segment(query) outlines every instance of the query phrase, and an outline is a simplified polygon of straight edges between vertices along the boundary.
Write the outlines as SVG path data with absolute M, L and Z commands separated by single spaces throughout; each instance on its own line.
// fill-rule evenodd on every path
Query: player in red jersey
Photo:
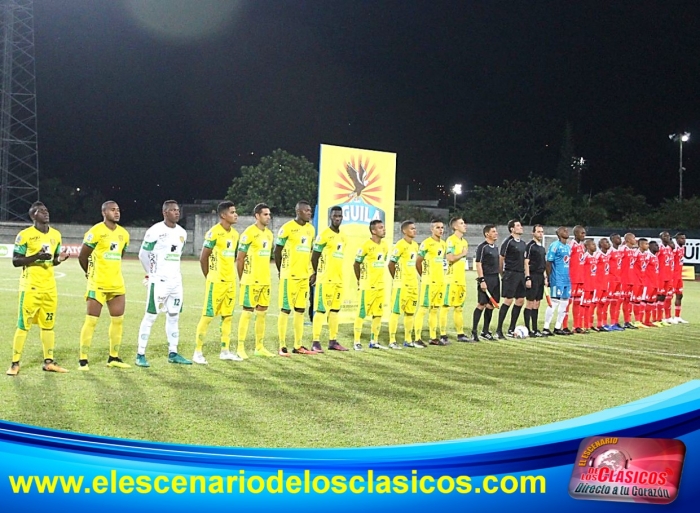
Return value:
M 671 302 L 674 291 L 674 271 L 675 267 L 674 254 L 674 250 L 675 246 L 668 231 L 664 231 L 659 234 L 661 242 L 657 256 L 659 261 L 660 271 L 659 301 L 662 301 L 664 313 L 661 321 L 665 324 L 672 324 L 671 307 Z
M 611 257 L 612 259 L 611 244 L 607 238 L 602 238 L 599 240 L 598 263 L 598 272 L 599 280 L 596 295 L 598 300 L 596 314 L 597 324 L 597 328 L 591 328 L 601 332 L 607 332 L 611 331 L 611 325 L 608 320 L 608 308 L 611 302 L 611 294 L 610 294 L 612 275 L 611 274 Z
M 574 319 L 574 332 L 579 333 L 583 333 L 583 328 L 580 322 L 582 318 L 580 310 L 584 293 L 584 276 L 585 248 L 584 241 L 586 237 L 586 231 L 583 226 L 578 225 L 573 228 L 574 238 L 570 243 L 571 253 L 569 270 L 571 285 L 571 290 L 572 312 Z
M 689 322 L 681 319 L 681 305 L 683 297 L 683 269 L 685 250 L 686 236 L 682 233 L 677 233 L 675 236 L 676 247 L 674 251 L 675 279 L 674 289 L 676 297 L 675 302 L 675 315 L 674 319 L 675 323 L 687 324 Z
M 575 333 L 588 333 L 592 325 L 592 321 L 593 311 L 595 307 L 596 293 L 599 284 L 597 256 L 595 242 L 591 239 L 585 239 L 583 245 L 585 249 L 585 253 L 583 254 L 582 275 L 583 282 L 582 286 L 583 292 L 580 305 L 578 309 L 579 319 L 574 321 L 575 325 L 580 327 L 575 328 Z
M 638 253 L 636 236 L 630 232 L 624 235 L 624 244 L 620 246 L 623 253 L 621 280 L 621 295 L 623 316 L 625 324 L 622 326 L 626 329 L 635 329 L 638 327 L 631 322 L 632 316 L 632 306 L 636 282 L 636 278 L 634 268 L 636 257 Z
M 607 327 L 612 331 L 620 331 L 625 330 L 619 321 L 620 311 L 622 302 L 621 289 L 621 282 L 624 254 L 623 250 L 621 246 L 622 241 L 619 234 L 613 233 L 610 237 L 610 241 L 613 245 L 610 249 L 610 285 L 608 290 L 610 302 L 610 323 Z
M 641 327 L 654 327 L 649 323 L 645 323 L 645 315 L 647 292 L 647 270 L 650 266 L 651 262 L 651 253 L 649 250 L 649 242 L 645 237 L 637 239 L 639 247 L 634 263 L 633 273 L 634 279 L 633 308 L 636 321 L 634 326 Z
M 663 302 L 659 299 L 662 297 L 660 293 L 663 283 L 661 280 L 661 264 L 659 256 L 660 247 L 656 241 L 650 241 L 649 246 L 649 250 L 652 255 L 651 263 L 647 270 L 647 284 L 648 290 L 647 295 L 648 321 L 646 318 L 644 322 L 649 322 L 655 326 L 660 327 L 667 326 L 662 322 L 663 316 Z

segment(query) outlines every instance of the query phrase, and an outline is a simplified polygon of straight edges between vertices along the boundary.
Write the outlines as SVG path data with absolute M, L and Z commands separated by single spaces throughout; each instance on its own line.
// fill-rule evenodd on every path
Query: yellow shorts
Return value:
M 444 302 L 444 306 L 449 307 L 462 307 L 464 304 L 466 296 L 466 285 L 449 284 L 445 286 Z
M 445 284 L 421 284 L 420 299 L 420 307 L 439 307 L 444 306 L 444 300 Z
M 270 301 L 270 285 L 240 285 L 240 304 L 245 308 L 269 307 Z
M 393 289 L 392 298 L 392 313 L 399 314 L 403 313 L 409 315 L 415 314 L 417 308 L 418 296 L 418 292 L 417 288 L 405 288 L 397 287 Z
M 202 315 L 208 317 L 220 316 L 224 317 L 231 316 L 233 312 L 235 304 L 235 282 L 207 282 L 205 289 L 205 297 Z
M 342 297 L 343 285 L 338 283 L 320 283 L 316 285 L 315 296 L 315 310 L 322 313 L 325 313 L 331 310 L 340 310 L 342 303 Z
M 58 297 L 56 289 L 42 292 L 34 291 L 21 291 L 19 295 L 19 302 L 17 327 L 22 330 L 28 330 L 32 323 L 39 325 L 41 329 L 49 330 L 53 329 Z
M 279 306 L 280 310 L 285 310 L 290 311 L 293 309 L 306 309 L 309 295 L 309 283 L 308 279 L 281 279 L 279 285 Z
M 125 295 L 126 291 L 124 286 L 120 288 L 106 291 L 97 289 L 98 290 L 88 289 L 85 296 L 86 300 L 89 299 L 94 299 L 103 306 L 117 297 Z
M 361 291 L 360 303 L 359 308 L 358 317 L 363 319 L 368 316 L 375 317 L 382 316 L 383 311 L 384 289 L 380 289 L 378 290 L 365 290 Z

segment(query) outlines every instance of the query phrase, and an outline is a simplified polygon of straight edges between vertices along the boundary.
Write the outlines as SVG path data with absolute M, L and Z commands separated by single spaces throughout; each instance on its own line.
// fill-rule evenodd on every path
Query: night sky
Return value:
M 71 185 L 96 188 L 121 202 L 125 220 L 144 216 L 165 199 L 221 198 L 239 170 L 279 147 L 317 162 L 320 142 L 397 152 L 397 187 L 402 197 L 411 180 L 423 181 L 423 193 L 439 183 L 463 182 L 468 188 L 536 174 L 554 176 L 567 119 L 573 127 L 576 152 L 590 163 L 582 189 L 594 193 L 614 185 L 631 185 L 653 202 L 678 193 L 678 146 L 667 139 L 670 132 L 689 131 L 693 134 L 684 147 L 684 195 L 700 194 L 700 60 L 698 56 L 700 2 L 518 1 L 399 1 L 35 0 L 35 24 L 40 163 L 42 177 L 58 177 Z

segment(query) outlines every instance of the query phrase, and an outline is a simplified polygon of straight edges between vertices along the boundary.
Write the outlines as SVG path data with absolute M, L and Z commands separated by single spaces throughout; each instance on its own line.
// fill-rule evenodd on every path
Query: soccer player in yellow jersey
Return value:
M 123 317 L 125 309 L 125 286 L 121 268 L 122 258 L 129 244 L 129 234 L 125 229 L 117 224 L 120 219 L 120 210 L 118 204 L 112 200 L 102 204 L 103 222 L 94 225 L 85 235 L 78 259 L 81 266 L 88 280 L 86 298 L 87 314 L 80 335 L 79 369 L 84 371 L 89 370 L 88 361 L 88 354 L 98 319 L 105 303 L 110 313 L 108 366 L 118 368 L 129 368 L 130 366 L 122 361 L 119 354 L 123 331 Z
M 401 225 L 403 238 L 397 242 L 393 251 L 388 265 L 389 271 L 394 280 L 391 304 L 392 308 L 389 324 L 389 347 L 393 349 L 402 349 L 395 339 L 401 313 L 404 313 L 404 347 L 418 347 L 413 342 L 413 336 L 414 317 L 417 308 L 419 277 L 415 266 L 419 248 L 415 241 L 416 231 L 415 223 L 411 221 L 404 221 Z
M 339 313 L 342 303 L 343 281 L 343 266 L 346 243 L 345 236 L 339 231 L 343 218 L 342 208 L 334 205 L 330 210 L 329 227 L 317 236 L 315 241 L 311 260 L 314 272 L 312 276 L 316 289 L 315 313 L 313 317 L 313 335 L 312 350 L 323 352 L 320 342 L 320 337 L 323 325 L 327 319 L 329 334 L 329 350 L 348 351 L 345 347 L 338 343 L 337 338 L 339 323 Z
M 58 296 L 53 268 L 70 257 L 65 250 L 61 252 L 61 234 L 49 225 L 49 211 L 42 202 L 34 202 L 29 209 L 29 216 L 35 224 L 23 230 L 16 236 L 12 262 L 14 267 L 22 267 L 20 284 L 18 320 L 13 342 L 13 355 L 11 365 L 5 374 L 16 377 L 20 369 L 20 360 L 25 342 L 32 323 L 38 324 L 41 330 L 40 337 L 43 349 L 44 363 L 42 369 L 46 371 L 64 373 L 68 371 L 54 363 L 55 334 L 53 330 L 57 308 Z
M 453 308 L 453 316 L 458 342 L 468 342 L 472 340 L 464 334 L 463 306 L 466 296 L 466 259 L 468 248 L 468 244 L 464 237 L 468 226 L 460 216 L 451 219 L 449 223 L 453 233 L 446 241 L 446 256 L 447 264 L 445 298 L 444 308 L 440 312 L 440 325 L 446 327 L 449 308 Z M 440 338 L 447 342 L 446 335 Z
M 270 266 L 273 244 L 273 233 L 267 228 L 271 221 L 271 214 L 270 209 L 265 203 L 259 203 L 254 208 L 255 223 L 247 228 L 240 236 L 236 265 L 240 283 L 240 303 L 243 309 L 238 326 L 238 356 L 245 359 L 249 357 L 244 346 L 250 321 L 255 314 L 254 332 L 255 336 L 255 356 L 271 357 L 275 355 L 265 348 L 263 342 L 265 331 L 266 314 L 269 306 L 271 279 Z
M 305 309 L 308 299 L 311 282 L 310 263 L 312 247 L 316 229 L 310 224 L 312 213 L 310 204 L 305 201 L 299 201 L 296 205 L 296 217 L 282 226 L 278 231 L 274 255 L 276 266 L 280 275 L 278 300 L 281 313 L 278 320 L 279 356 L 290 356 L 286 346 L 286 334 L 290 313 L 294 308 L 294 346 L 293 353 L 309 355 L 314 355 L 318 352 L 305 348 L 302 343 Z
M 362 350 L 361 339 L 362 327 L 366 316 L 372 317 L 370 344 L 370 349 L 389 349 L 379 343 L 379 337 L 383 307 L 385 285 L 384 280 L 386 261 L 389 253 L 387 243 L 383 240 L 386 234 L 384 223 L 379 220 L 372 220 L 369 226 L 371 237 L 360 248 L 357 253 L 354 264 L 354 270 L 361 292 L 360 303 L 357 317 L 354 323 L 354 350 Z
M 419 308 L 414 329 L 417 337 L 415 344 L 425 346 L 421 339 L 423 322 L 426 311 L 429 312 L 428 322 L 431 345 L 446 345 L 445 341 L 437 338 L 437 333 L 440 308 L 444 305 L 445 261 L 446 246 L 442 238 L 444 230 L 444 225 L 442 221 L 435 219 L 431 223 L 431 236 L 421 243 L 416 263 L 416 267 L 421 277 L 421 285 L 419 299 Z
M 200 255 L 200 265 L 202 272 L 206 279 L 204 304 L 202 313 L 196 329 L 196 344 L 192 362 L 205 365 L 208 363 L 203 354 L 203 347 L 209 324 L 215 316 L 221 316 L 221 350 L 219 358 L 223 360 L 242 361 L 241 357 L 230 351 L 230 339 L 232 327 L 232 316 L 235 305 L 236 251 L 239 240 L 239 233 L 232 227 L 237 221 L 238 217 L 234 203 L 230 201 L 225 201 L 218 204 L 217 209 L 220 221 L 207 232 Z

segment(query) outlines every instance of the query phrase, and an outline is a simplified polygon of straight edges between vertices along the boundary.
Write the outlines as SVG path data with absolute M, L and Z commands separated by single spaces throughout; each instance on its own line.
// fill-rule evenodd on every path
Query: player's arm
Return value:
M 144 240 L 139 250 L 139 259 L 146 274 L 148 275 L 150 272 L 150 256 L 154 249 L 157 241 L 151 241 L 151 235 L 148 231 L 144 237 Z
M 13 253 L 13 257 L 12 261 L 14 267 L 23 267 L 28 266 L 39 260 L 44 261 L 49 260 L 53 257 L 50 253 L 41 251 L 30 256 L 26 256 L 22 253 L 15 251 Z
M 477 275 L 477 281 L 479 284 L 480 289 L 485 290 L 487 289 L 487 287 L 484 276 L 482 263 L 481 261 L 483 254 L 484 249 L 482 246 L 482 252 L 480 255 L 477 247 L 477 253 L 475 259 L 475 267 Z
M 242 279 L 243 269 L 244 271 L 245 260 L 247 253 L 247 245 L 245 249 L 240 247 L 237 254 L 236 263 L 236 267 L 239 279 Z
M 285 227 L 283 226 L 279 231 L 275 243 L 274 258 L 276 267 L 279 273 L 281 273 L 282 252 L 287 240 L 287 235 L 284 231 Z
M 524 272 L 526 288 L 531 288 L 531 278 L 529 268 L 529 263 L 530 261 L 529 256 L 529 252 L 530 248 L 527 248 L 526 251 L 524 261 Z
M 70 255 L 67 248 L 63 247 L 62 249 L 62 241 L 59 239 L 56 249 L 53 256 L 53 265 L 56 266 L 68 259 Z
M 199 259 L 200 265 L 201 270 L 205 278 L 207 277 L 209 269 L 209 259 L 212 253 L 212 249 L 208 247 L 204 246 L 201 251 Z
M 82 270 L 87 274 L 88 270 L 89 258 L 94 250 L 94 246 L 92 246 L 86 243 L 83 243 L 78 258 L 79 263 Z

